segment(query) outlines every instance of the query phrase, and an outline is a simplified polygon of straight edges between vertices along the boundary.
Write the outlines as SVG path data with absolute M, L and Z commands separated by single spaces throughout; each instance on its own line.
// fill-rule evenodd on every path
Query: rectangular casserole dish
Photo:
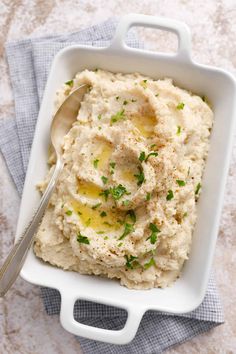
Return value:
M 109 71 L 126 73 L 139 72 L 155 79 L 168 77 L 173 78 L 176 85 L 189 90 L 197 94 L 207 96 L 213 107 L 215 119 L 210 142 L 210 149 L 203 178 L 203 189 L 197 206 L 198 218 L 194 233 L 190 256 L 184 267 L 181 277 L 171 287 L 163 289 L 139 290 L 130 290 L 119 285 L 117 281 L 99 277 L 82 275 L 77 273 L 64 271 L 43 262 L 36 258 L 31 247 L 20 275 L 31 283 L 58 289 L 61 294 L 61 309 L 60 318 L 62 326 L 71 333 L 96 340 L 118 344 L 124 344 L 129 342 L 134 338 L 143 315 L 148 310 L 162 311 L 179 314 L 191 311 L 198 307 L 203 300 L 206 291 L 217 235 L 225 185 L 229 163 L 232 144 L 235 108 L 236 88 L 234 78 L 226 71 L 198 64 L 192 61 L 190 54 L 190 36 L 189 31 L 185 24 L 169 19 L 132 14 L 123 17 L 118 25 L 115 35 L 109 47 L 105 48 L 96 48 L 79 45 L 67 47 L 57 54 L 53 63 L 46 87 L 38 119 L 23 193 L 17 229 L 16 238 L 20 236 L 32 215 L 32 210 L 38 205 L 40 196 L 35 187 L 36 183 L 43 179 L 47 170 L 47 164 L 49 140 L 49 132 L 53 110 L 56 90 L 66 81 L 74 77 L 77 72 L 86 69 L 100 68 Z M 128 311 L 127 321 L 123 329 L 116 331 L 87 326 L 76 321 L 73 316 L 74 303 L 78 298 L 119 307 Z M 174 32 L 178 36 L 179 44 L 177 54 L 173 55 L 155 53 L 143 50 L 130 48 L 125 43 L 125 36 L 131 26 L 145 26 Z

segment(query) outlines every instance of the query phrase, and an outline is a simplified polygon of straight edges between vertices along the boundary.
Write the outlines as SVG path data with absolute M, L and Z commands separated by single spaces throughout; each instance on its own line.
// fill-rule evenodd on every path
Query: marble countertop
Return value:
M 106 1 L 102 0 L 50 0 L 46 1 L 40 0 L 1 0 L 0 29 L 0 70 L 1 74 L 0 87 L 1 96 L 0 113 L 0 118 L 8 117 L 14 114 L 14 107 L 4 50 L 4 42 L 21 39 L 27 36 L 34 36 L 78 30 L 105 20 L 114 15 L 120 16 L 132 12 L 170 17 L 186 22 L 192 31 L 192 53 L 195 60 L 201 63 L 208 64 L 224 68 L 236 75 L 236 48 L 235 44 L 236 32 L 236 7 L 235 0 L 165 0 L 161 1 L 153 0 Z M 40 296 L 40 289 L 19 278 L 5 298 L 0 301 L 0 354 L 14 354 L 18 353 L 29 354 L 40 354 L 81 353 L 78 341 L 73 336 L 62 329 L 59 322 L 58 316 L 47 316 L 44 310 Z M 176 353 L 186 354 L 236 353 L 236 298 L 235 293 L 236 271 L 235 263 L 236 229 L 236 145 L 235 143 L 228 177 L 223 210 L 213 266 L 225 311 L 225 323 L 220 326 L 185 343 L 174 347 L 165 353 L 171 354 Z M 0 256 L 1 262 L 5 257 L 13 242 L 20 199 L 9 175 L 4 160 L 0 154 Z M 173 35 L 151 30 L 140 30 L 140 35 L 150 49 L 155 50 L 173 51 L 176 45 Z

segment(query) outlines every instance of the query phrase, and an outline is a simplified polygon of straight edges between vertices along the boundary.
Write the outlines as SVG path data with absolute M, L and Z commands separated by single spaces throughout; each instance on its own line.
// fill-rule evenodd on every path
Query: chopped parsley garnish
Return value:
M 108 240 L 109 238 L 110 237 L 106 236 L 105 235 L 104 240 Z
M 138 99 L 131 99 L 131 103 L 132 101 L 133 103 L 138 101 L 136 100 Z
M 146 157 L 146 155 L 144 151 L 143 150 L 140 154 L 139 159 L 142 163 L 145 159 Z
M 159 233 L 160 231 L 157 226 L 153 223 L 150 223 L 149 228 L 152 232 L 154 232 Z
M 90 244 L 90 243 L 89 239 L 85 236 L 81 235 L 80 231 L 77 236 L 77 242 L 85 244 Z
M 172 199 L 173 199 L 174 195 L 172 190 L 168 190 L 168 194 L 167 194 L 166 198 L 168 201 Z
M 123 239 L 129 234 L 134 231 L 134 228 L 132 224 L 126 223 L 125 224 L 125 228 L 123 233 L 119 238 L 118 240 L 122 240 Z
M 177 130 L 176 134 L 179 135 L 181 134 L 181 127 L 179 126 L 177 126 Z
M 122 205 L 127 206 L 130 204 L 130 200 L 124 200 L 122 203 Z
M 98 195 L 100 195 L 104 196 L 105 200 L 107 201 L 109 194 L 116 200 L 118 200 L 125 194 L 129 195 L 129 194 L 125 187 L 120 184 L 117 186 L 115 186 L 109 189 L 107 189 L 103 191 Z
M 114 162 L 110 162 L 110 164 L 109 164 L 112 169 L 114 169 L 116 165 L 116 163 Z
M 159 95 L 159 93 L 155 94 L 155 97 L 158 97 Z
M 120 97 L 118 96 L 116 96 L 116 100 L 119 100 Z
M 107 216 L 107 213 L 104 211 L 103 210 L 100 214 L 101 217 L 103 217 Z
M 158 156 L 158 153 L 156 152 L 151 152 L 146 156 L 145 152 L 143 150 L 140 154 L 139 159 L 142 163 L 143 161 L 147 162 L 148 158 L 151 156 Z
M 156 264 L 154 258 L 153 257 L 149 260 L 150 261 L 144 264 L 144 269 L 146 269 L 146 270 L 150 268 L 151 266 L 155 266 Z
M 82 212 L 78 211 L 78 213 L 77 211 L 78 215 L 82 215 Z
M 124 118 L 124 109 L 121 109 L 123 110 L 117 112 L 116 114 L 111 116 L 111 123 L 115 123 L 120 120 Z
M 149 239 L 151 244 L 155 244 L 157 240 L 157 234 L 161 232 L 155 224 L 151 223 L 150 222 L 149 229 L 151 230 L 151 234 L 147 239 L 147 240 Z
M 144 181 L 145 181 L 145 177 L 142 169 L 139 167 L 139 174 L 136 174 L 133 176 L 137 178 L 137 185 L 140 186 L 141 186 Z
M 93 210 L 97 209 L 98 207 L 102 205 L 102 203 L 98 203 L 93 206 L 92 207 Z
M 199 192 L 201 188 L 201 183 L 198 183 L 195 190 L 195 194 L 196 196 Z
M 96 158 L 93 162 L 94 168 L 97 168 L 98 166 L 99 160 L 97 159 Z
M 153 144 L 149 147 L 152 149 L 158 145 L 155 144 Z
M 182 180 L 176 180 L 177 184 L 180 186 L 185 186 L 186 184 L 186 182 Z
M 95 67 L 94 72 L 97 72 L 98 70 L 98 68 L 96 68 Z
M 183 217 L 186 217 L 188 214 L 186 211 L 183 215 Z
M 120 184 L 116 187 L 114 187 L 110 188 L 110 192 L 112 196 L 115 200 L 119 200 L 124 194 L 128 194 L 126 188 Z
M 106 232 L 102 231 L 99 231 L 95 233 L 99 234 L 104 234 Z
M 148 154 L 145 160 L 146 163 L 148 159 L 150 156 L 156 156 L 154 157 L 158 156 L 158 153 L 156 152 L 152 152 Z
M 135 210 L 130 210 L 127 212 L 127 216 L 129 216 L 132 222 L 135 223 L 136 221 L 136 215 L 134 211 Z
M 124 100 L 123 103 L 123 105 L 127 105 L 129 102 L 126 100 Z
M 103 191 L 98 195 L 103 196 L 104 196 L 105 201 L 109 200 L 108 199 L 109 193 L 110 195 L 110 191 L 111 190 L 107 189 Z
M 74 81 L 72 80 L 68 80 L 70 81 L 65 82 L 65 84 L 71 87 L 73 87 Z
M 140 84 L 145 90 L 147 87 L 147 79 L 145 79 L 141 81 Z
M 69 217 L 70 216 L 72 215 L 72 211 L 71 210 L 67 210 L 66 213 Z
M 65 204 L 66 203 L 62 203 L 61 206 L 61 208 L 63 208 Z
M 116 246 L 120 247 L 124 244 L 121 242 Z
M 146 201 L 150 201 L 151 197 L 151 193 L 149 191 L 146 195 L 146 199 L 145 197 Z
M 131 255 L 129 256 L 125 255 L 126 261 L 126 267 L 130 269 L 133 269 L 133 263 L 138 257 L 133 256 Z
M 150 237 L 147 239 L 150 239 L 150 243 L 153 244 L 155 244 L 157 240 L 157 233 L 152 233 Z
M 185 104 L 182 102 L 181 102 L 175 107 L 179 110 L 182 110 L 184 108 Z
M 110 167 L 110 174 L 114 174 L 114 169 L 116 165 L 116 163 L 115 162 L 111 162 L 109 163 Z
M 101 120 L 102 117 L 100 113 L 98 116 L 99 121 L 100 120 Z
M 108 180 L 108 178 L 104 176 L 101 176 L 101 179 L 104 184 L 107 184 Z

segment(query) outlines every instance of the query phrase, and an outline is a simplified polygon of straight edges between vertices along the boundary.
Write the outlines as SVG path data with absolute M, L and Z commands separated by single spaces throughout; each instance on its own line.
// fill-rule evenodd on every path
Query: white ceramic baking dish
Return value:
M 131 14 L 122 18 L 110 46 L 106 48 L 99 48 L 87 47 L 79 45 L 68 47 L 57 54 L 52 65 L 39 115 L 28 168 L 21 205 L 16 238 L 20 235 L 32 215 L 32 211 L 38 203 L 40 197 L 35 188 L 35 183 L 44 178 L 47 168 L 47 159 L 49 140 L 49 129 L 52 117 L 55 91 L 66 81 L 74 77 L 77 72 L 82 70 L 99 68 L 110 71 L 127 73 L 138 72 L 150 76 L 154 79 L 168 77 L 173 78 L 176 85 L 190 90 L 200 95 L 206 95 L 212 104 L 215 116 L 214 126 L 211 137 L 210 150 L 203 179 L 202 193 L 198 205 L 198 217 L 189 259 L 185 264 L 181 277 L 170 287 L 165 289 L 139 290 L 129 290 L 121 285 L 116 281 L 94 276 L 81 275 L 74 272 L 67 272 L 42 262 L 35 257 L 31 248 L 20 275 L 26 280 L 32 283 L 58 289 L 61 294 L 61 309 L 60 318 L 62 326 L 71 333 L 93 339 L 118 344 L 123 344 L 132 340 L 136 333 L 143 314 L 149 309 L 174 313 L 185 313 L 193 310 L 200 305 L 204 297 L 207 285 L 216 241 L 226 179 L 229 163 L 233 134 L 236 88 L 233 77 L 223 70 L 197 64 L 192 61 L 190 54 L 190 33 L 185 24 L 170 19 Z M 87 326 L 76 321 L 73 316 L 74 303 L 78 298 L 119 307 L 128 311 L 128 319 L 123 329 L 116 331 Z M 179 44 L 177 54 L 171 55 L 157 53 L 131 48 L 126 45 L 124 40 L 127 32 L 131 26 L 145 26 L 174 32 L 178 37 Z

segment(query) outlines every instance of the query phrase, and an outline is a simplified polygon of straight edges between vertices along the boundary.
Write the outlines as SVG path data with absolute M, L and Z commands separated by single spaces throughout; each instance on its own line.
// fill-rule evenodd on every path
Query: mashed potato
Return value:
M 142 289 L 168 286 L 178 277 L 190 250 L 192 235 L 196 219 L 196 204 L 201 188 L 201 180 L 209 145 L 209 138 L 213 120 L 213 114 L 210 108 L 201 98 L 175 86 L 170 79 L 156 80 L 137 74 L 115 74 L 101 70 L 93 71 L 86 70 L 77 74 L 74 80 L 67 82 L 57 94 L 56 109 L 60 106 L 65 98 L 73 89 L 84 83 L 90 84 L 90 90 L 84 97 L 77 120 L 63 141 L 63 157 L 65 165 L 36 237 L 34 251 L 37 256 L 55 266 L 85 274 L 92 274 L 119 279 L 121 283 L 129 288 Z M 40 185 L 41 192 L 45 189 L 54 168 L 54 160 L 51 156 L 49 174 Z

